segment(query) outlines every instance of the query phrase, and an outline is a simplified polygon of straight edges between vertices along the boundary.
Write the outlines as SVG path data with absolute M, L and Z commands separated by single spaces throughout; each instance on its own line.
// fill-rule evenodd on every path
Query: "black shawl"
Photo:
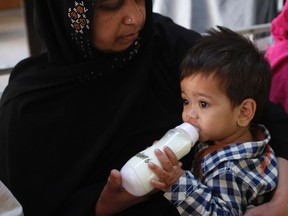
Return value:
M 152 4 L 150 0 L 146 1 L 147 18 L 136 53 L 133 46 L 126 52 L 115 55 L 101 53 L 93 49 L 89 40 L 91 22 L 93 11 L 93 0 L 39 0 L 35 2 L 37 27 L 48 51 L 36 57 L 25 59 L 15 67 L 10 77 L 9 83 L 2 96 L 0 107 L 0 178 L 9 188 L 23 206 L 24 214 L 28 216 L 81 215 L 94 215 L 95 204 L 112 168 L 120 169 L 129 158 L 145 148 L 161 137 L 167 130 L 174 127 L 181 122 L 182 103 L 180 98 L 179 77 L 179 65 L 187 49 L 194 44 L 199 34 L 175 25 L 170 19 L 152 13 Z M 178 215 L 177 211 L 159 193 L 146 202 L 137 205 L 123 212 L 122 215 Z M 87 22 L 80 26 L 71 16 L 71 11 L 77 11 Z M 86 13 L 83 14 L 76 10 L 79 5 Z M 121 61 L 129 56 L 129 61 Z M 192 158 L 186 157 L 187 163 Z
M 120 169 L 129 158 L 145 148 L 161 137 L 167 130 L 174 127 L 181 122 L 182 103 L 180 98 L 179 75 L 179 65 L 186 52 L 195 42 L 200 35 L 176 25 L 169 19 L 157 14 L 152 14 L 152 4 L 150 0 L 146 0 L 147 18 L 135 55 L 135 47 L 131 46 L 128 51 L 117 55 L 100 53 L 91 46 L 89 39 L 93 8 L 93 0 L 39 0 L 35 2 L 36 14 L 36 22 L 40 34 L 45 44 L 47 51 L 36 57 L 25 59 L 15 67 L 10 77 L 9 83 L 3 94 L 0 104 L 0 178 L 9 188 L 23 206 L 24 214 L 28 216 L 71 216 L 75 215 L 83 216 L 94 215 L 95 204 L 112 168 Z M 178 215 L 177 211 L 159 193 L 146 202 L 136 205 L 120 214 L 124 215 Z M 287 145 L 287 115 L 281 115 L 272 105 L 265 116 L 265 122 L 272 133 L 272 147 L 276 148 Z M 80 17 L 84 17 L 85 21 L 79 26 L 78 20 L 73 18 L 71 11 L 77 12 Z M 191 154 L 182 160 L 188 167 L 191 162 Z M 280 153 L 287 157 L 287 147 Z M 77 10 L 78 6 L 86 13 L 81 13 Z M 130 61 L 121 61 L 128 57 Z

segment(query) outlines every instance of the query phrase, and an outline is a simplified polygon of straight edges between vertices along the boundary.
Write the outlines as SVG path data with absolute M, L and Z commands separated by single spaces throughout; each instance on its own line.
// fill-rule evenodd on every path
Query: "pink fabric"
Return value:
M 288 3 L 287 1 L 281 13 L 272 21 L 271 26 L 271 36 L 273 37 L 274 43 L 268 47 L 266 53 L 266 57 L 270 64 L 272 69 L 272 82 L 270 94 L 270 99 L 273 103 L 278 104 L 282 104 L 282 105 L 288 114 Z

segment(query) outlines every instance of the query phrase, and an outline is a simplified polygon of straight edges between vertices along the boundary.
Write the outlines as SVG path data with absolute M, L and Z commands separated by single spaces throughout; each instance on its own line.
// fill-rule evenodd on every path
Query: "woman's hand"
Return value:
M 184 171 L 181 169 L 182 163 L 178 161 L 177 157 L 169 147 L 164 147 L 164 153 L 162 152 L 158 149 L 155 150 L 155 154 L 160 162 L 162 167 L 162 168 L 151 162 L 149 162 L 148 167 L 161 179 L 157 180 L 153 179 L 152 178 L 151 183 L 155 188 L 160 190 L 165 191 L 169 188 L 182 176 Z
M 117 170 L 112 170 L 105 186 L 96 204 L 95 212 L 96 210 L 96 216 L 106 216 L 113 215 L 142 201 L 146 200 L 149 196 L 137 197 L 136 197 L 132 195 L 122 188 L 122 180 L 120 172 Z
M 253 208 L 246 213 L 245 216 L 272 216 L 270 215 L 277 216 L 287 216 L 288 214 L 288 189 L 287 185 L 288 173 L 288 161 L 282 158 L 278 158 L 277 161 L 278 161 L 279 175 L 278 185 L 272 198 L 269 202 Z

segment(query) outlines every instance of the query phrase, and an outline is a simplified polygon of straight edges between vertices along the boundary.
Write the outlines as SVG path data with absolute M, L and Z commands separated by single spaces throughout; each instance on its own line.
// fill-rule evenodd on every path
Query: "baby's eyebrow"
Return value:
M 212 99 L 213 97 L 207 94 L 199 92 L 197 95 L 207 98 Z

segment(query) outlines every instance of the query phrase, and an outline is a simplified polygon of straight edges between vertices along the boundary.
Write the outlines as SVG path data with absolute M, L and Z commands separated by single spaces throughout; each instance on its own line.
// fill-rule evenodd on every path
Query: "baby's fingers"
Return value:
M 170 158 L 165 154 L 167 153 L 164 153 L 158 149 L 155 149 L 155 154 L 157 157 L 164 171 L 171 172 L 173 169 L 173 165 L 174 165 L 170 160 Z M 177 166 L 178 162 L 178 160 L 176 163 Z
M 175 154 L 169 147 L 165 146 L 163 149 L 163 150 L 170 162 L 171 162 L 172 166 L 177 166 L 179 163 L 177 156 Z
M 167 191 L 168 188 L 165 182 L 163 182 L 160 180 L 158 180 L 152 179 L 150 183 L 157 189 L 159 190 L 166 191 Z
M 150 162 L 149 161 L 148 166 L 159 178 L 163 177 L 167 177 L 167 173 L 164 169 L 152 162 Z

